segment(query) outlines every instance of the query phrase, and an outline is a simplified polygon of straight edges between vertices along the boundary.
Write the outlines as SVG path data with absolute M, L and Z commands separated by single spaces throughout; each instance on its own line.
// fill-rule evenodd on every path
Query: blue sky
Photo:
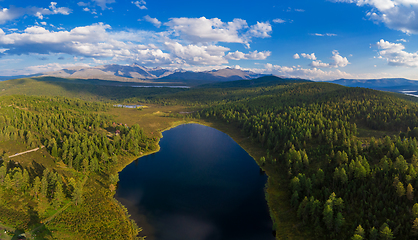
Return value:
M 228 67 L 245 69 L 261 73 L 271 73 L 279 76 L 296 77 L 317 80 L 326 80 L 344 78 L 370 78 L 401 77 L 418 80 L 418 20 L 415 16 L 418 11 L 418 0 L 338 0 L 258 1 L 234 0 L 190 1 L 186 0 L 168 1 L 137 0 L 133 1 L 120 0 L 32 1 L 0 0 L 0 75 L 12 75 L 31 74 L 81 66 L 95 66 L 105 64 L 130 64 L 135 63 L 149 67 L 180 68 L 191 70 L 210 70 Z

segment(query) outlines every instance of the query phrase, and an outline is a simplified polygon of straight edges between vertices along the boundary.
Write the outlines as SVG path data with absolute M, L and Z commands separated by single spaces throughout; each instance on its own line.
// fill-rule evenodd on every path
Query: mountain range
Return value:
M 130 82 L 138 82 L 146 80 L 157 80 L 157 82 L 174 80 L 178 81 L 189 80 L 216 81 L 227 81 L 251 79 L 263 76 L 263 74 L 257 74 L 249 71 L 245 71 L 237 69 L 228 68 L 217 70 L 199 72 L 187 71 L 180 69 L 174 71 L 158 67 L 156 68 L 150 68 L 134 64 L 128 66 L 114 64 L 110 65 L 104 65 L 93 67 L 76 67 L 64 69 L 57 71 L 43 73 L 42 76 L 49 76 L 65 78 L 92 79 L 97 79 Z

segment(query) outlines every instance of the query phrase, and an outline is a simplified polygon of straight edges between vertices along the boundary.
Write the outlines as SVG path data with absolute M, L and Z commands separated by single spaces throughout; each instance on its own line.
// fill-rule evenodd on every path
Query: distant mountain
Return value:
M 162 79 L 173 80 L 178 80 L 182 79 L 187 80 L 195 80 L 218 81 L 228 81 L 243 80 L 252 79 L 264 76 L 264 74 L 260 74 L 254 73 L 250 71 L 245 71 L 237 69 L 226 68 L 224 69 L 216 70 L 200 72 L 184 71 L 186 72 L 176 72 L 172 74 L 162 78 Z
M 291 83 L 312 82 L 309 80 L 297 79 L 293 79 L 278 77 L 273 75 L 269 75 L 267 76 L 263 76 L 255 79 L 247 80 L 242 80 L 223 82 L 212 83 L 199 86 L 197 87 L 208 88 L 240 88 L 259 87 L 263 87 L 279 85 L 287 84 Z
M 105 65 L 94 67 L 76 67 L 64 69 L 57 71 L 43 73 L 43 76 L 50 76 L 64 78 L 91 79 L 98 79 L 115 81 L 136 82 L 139 80 L 155 80 L 155 82 L 166 82 L 195 80 L 200 81 L 231 81 L 236 80 L 251 79 L 259 77 L 263 75 L 237 69 L 233 69 L 229 68 L 218 70 L 199 72 L 186 71 L 182 70 L 173 71 L 161 68 L 149 68 L 134 64 L 127 66 L 113 64 L 111 65 Z
M 8 76 L 0 76 L 0 81 L 12 80 L 13 79 L 27 78 L 39 76 L 43 75 L 41 74 L 33 74 L 31 75 L 24 75 Z
M 148 68 L 134 64 L 127 66 L 114 64 L 110 65 L 105 65 L 94 67 L 76 67 L 64 69 L 57 71 L 51 72 L 47 72 L 42 75 L 49 76 L 65 78 L 92 79 L 98 79 L 120 81 L 134 81 L 137 79 L 144 80 L 155 79 L 160 78 L 173 73 L 169 70 L 158 68 Z
M 414 86 L 418 86 L 418 81 L 405 79 L 403 78 L 386 78 L 382 79 L 342 79 L 331 81 L 330 82 L 345 86 L 354 87 L 361 87 L 375 89 L 381 89 L 392 88 L 394 87 L 398 89 L 398 88 Z

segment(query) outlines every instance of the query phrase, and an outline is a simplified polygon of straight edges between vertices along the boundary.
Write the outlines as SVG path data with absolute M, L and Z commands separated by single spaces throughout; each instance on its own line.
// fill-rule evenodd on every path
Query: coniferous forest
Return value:
M 30 96 L 21 95 L 1 96 L 0 111 L 0 213 L 0 224 L 24 231 L 34 237 L 52 239 L 53 231 L 59 232 L 59 238 L 132 239 L 142 230 L 129 217 L 127 210 L 112 198 L 118 181 L 118 172 L 133 158 L 158 149 L 158 137 L 144 125 L 132 124 L 118 121 L 114 113 L 114 103 L 137 103 L 150 104 L 158 109 L 152 115 L 154 121 L 195 121 L 203 124 L 218 123 L 247 138 L 262 154 L 254 154 L 256 161 L 269 177 L 265 192 L 277 239 L 301 239 L 305 238 L 318 239 L 415 239 L 418 235 L 418 122 L 418 105 L 413 98 L 362 88 L 350 88 L 332 84 L 266 77 L 247 85 L 241 81 L 202 86 L 190 89 L 166 90 L 148 96 L 143 89 L 123 88 L 127 94 L 107 96 L 110 87 L 101 86 L 96 94 L 101 98 L 93 101 L 74 94 L 83 84 L 76 84 L 56 96 L 33 92 Z M 8 156 L 9 152 L 22 152 L 38 148 L 34 155 Z M 178 107 L 186 111 L 164 111 L 168 107 Z M 139 117 L 148 110 L 134 110 Z M 288 222 L 293 228 L 282 228 Z M 294 218 L 284 219 L 284 213 Z

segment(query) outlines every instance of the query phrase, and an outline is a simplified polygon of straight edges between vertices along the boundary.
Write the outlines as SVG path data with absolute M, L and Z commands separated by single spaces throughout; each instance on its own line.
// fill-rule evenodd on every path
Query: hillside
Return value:
M 350 239 L 362 235 L 368 239 L 392 239 L 414 239 L 418 231 L 418 195 L 415 190 L 418 186 L 418 141 L 418 105 L 391 93 L 362 88 L 354 88 L 328 83 L 265 76 L 257 79 L 211 84 L 189 89 L 115 87 L 107 85 L 87 84 L 78 81 L 43 78 L 11 80 L 0 83 L 1 95 L 50 95 L 46 97 L 16 96 L 2 96 L 0 124 L 4 137 L 0 139 L 0 148 L 6 151 L 4 158 L 13 153 L 44 144 L 47 159 L 40 162 L 45 168 L 62 175 L 65 191 L 64 202 L 74 204 L 51 224 L 49 228 L 62 234 L 70 234 L 64 225 L 68 225 L 77 230 L 81 237 L 99 234 L 97 230 L 106 225 L 105 232 L 117 225 L 119 220 L 103 222 L 92 215 L 80 214 L 90 208 L 99 213 L 97 217 L 107 215 L 103 208 L 92 203 L 103 197 L 116 213 L 120 209 L 108 201 L 109 186 L 117 181 L 116 177 L 109 178 L 130 161 L 129 156 L 137 156 L 139 151 L 147 151 L 146 142 L 152 144 L 158 142 L 158 133 L 178 121 L 193 121 L 216 127 L 232 136 L 253 157 L 268 176 L 266 195 L 272 218 L 277 239 Z M 29 220 L 32 213 L 22 214 L 17 218 L 26 225 L 19 225 L 13 216 L 21 204 L 12 199 L 13 186 L 0 185 L 0 189 L 10 204 L 1 206 L 3 212 L 8 211 L 6 221 L 9 226 L 21 226 L 25 229 L 31 229 L 34 225 Z M 51 183 L 46 193 L 37 197 L 22 190 L 17 190 L 37 212 L 44 211 L 44 215 L 34 215 L 43 220 L 53 211 L 52 192 L 58 186 Z M 111 107 L 115 102 L 152 104 L 150 109 L 120 109 Z M 100 194 L 86 190 L 83 199 L 86 204 L 77 205 L 76 183 L 85 189 L 89 186 Z M 110 155 L 110 150 L 118 154 L 121 166 L 114 159 L 100 162 L 98 171 L 94 158 L 102 159 L 103 153 Z M 50 179 L 55 176 L 39 172 L 32 176 L 26 186 L 33 190 L 36 177 Z M 16 179 L 12 167 L 5 167 L 10 179 Z M 59 97 L 50 97 L 58 95 L 87 99 L 91 102 Z M 29 171 L 30 162 L 24 161 L 19 169 Z M 129 128 L 114 126 L 113 122 L 127 123 Z M 83 178 L 86 168 L 90 171 L 89 178 Z M 120 139 L 115 136 L 117 128 L 122 134 Z M 94 152 L 83 151 L 85 145 Z M 96 180 L 104 182 L 105 187 L 97 184 Z M 88 152 L 87 161 L 81 155 Z M 86 218 L 91 225 L 83 225 Z M 11 146 L 20 146 L 11 152 Z M 113 102 L 104 104 L 96 101 Z M 97 142 L 101 144 L 88 147 Z

